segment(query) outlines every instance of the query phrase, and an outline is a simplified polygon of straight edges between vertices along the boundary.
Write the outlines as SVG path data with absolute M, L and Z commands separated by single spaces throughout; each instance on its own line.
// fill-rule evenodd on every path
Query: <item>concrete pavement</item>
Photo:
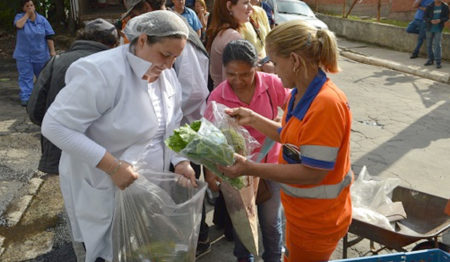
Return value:
M 450 83 L 450 61 L 442 61 L 442 68 L 437 69 L 435 65 L 428 66 L 424 66 L 428 58 L 422 56 L 414 59 L 410 59 L 410 53 L 401 52 L 388 49 L 365 43 L 346 40 L 345 38 L 339 38 L 339 47 L 341 56 L 363 63 L 387 68 L 424 78 L 444 83 Z M 426 48 L 424 43 L 422 49 Z
M 408 165 L 427 175 L 428 179 L 404 177 L 411 187 L 446 197 L 450 197 L 443 189 L 449 188 L 448 179 L 436 177 L 429 173 L 443 173 L 450 168 L 444 152 L 448 152 L 449 125 L 448 120 L 450 96 L 449 85 L 435 83 L 429 80 L 449 83 L 450 63 L 444 61 L 441 70 L 434 67 L 424 67 L 425 58 L 409 59 L 410 54 L 381 48 L 340 38 L 339 43 L 341 54 L 345 61 L 349 59 L 360 62 L 392 69 L 408 74 L 391 81 L 406 91 L 404 95 L 416 104 L 410 107 L 398 106 L 399 95 L 391 89 L 383 88 L 381 92 L 376 90 L 376 84 L 382 85 L 387 76 L 397 76 L 397 73 L 385 71 L 374 75 L 380 80 L 369 82 L 373 89 L 362 88 L 363 92 L 379 96 L 380 100 L 363 97 L 358 89 L 346 87 L 352 82 L 357 83 L 363 81 L 346 78 L 352 69 L 343 68 L 342 78 L 332 76 L 333 80 L 346 92 L 351 102 L 354 119 L 352 146 L 352 158 L 359 169 L 362 164 L 372 163 L 368 170 L 375 170 L 375 174 L 390 176 L 411 171 L 404 168 Z M 29 213 L 36 213 L 32 202 L 41 198 L 42 193 L 54 191 L 58 186 L 57 177 L 42 182 L 37 174 L 25 168 L 29 165 L 37 166 L 38 129 L 29 122 L 22 108 L 13 102 L 1 105 L 13 108 L 10 116 L 1 118 L 0 125 L 2 151 L 0 167 L 4 170 L 8 169 L 10 180 L 0 181 L 0 200 L 8 199 L 8 201 L 0 201 L 1 218 L 8 224 L 13 221 L 20 226 L 8 228 L 0 227 L 0 261 L 22 261 L 32 258 L 33 254 L 44 255 L 52 249 L 51 236 L 39 227 L 47 239 L 39 241 L 32 239 L 14 241 L 8 238 L 13 236 L 16 229 L 22 230 L 31 228 L 35 230 L 39 221 L 54 222 L 60 214 L 53 212 L 46 214 L 44 220 L 39 217 L 30 223 Z M 212 226 L 210 233 L 211 238 L 214 242 L 211 252 L 197 260 L 201 262 L 218 261 L 222 262 L 235 261 L 232 252 L 233 244 L 220 237 L 221 232 Z M 415 136 L 426 144 L 420 146 L 426 151 L 419 155 L 412 164 L 402 162 L 410 141 L 404 137 Z M 12 151 L 6 148 L 11 146 L 2 140 L 9 135 L 25 142 L 30 141 L 35 146 L 33 150 L 23 155 L 18 155 L 18 149 L 14 146 Z M 350 251 L 349 257 L 356 257 L 362 255 L 369 249 L 367 241 Z M 403 87 L 401 83 L 411 83 L 415 86 L 423 101 L 414 98 L 414 89 Z M 1 87 L 17 85 L 15 75 L 0 83 Z M 34 250 L 28 246 L 19 246 L 34 241 L 41 244 L 43 248 Z M 426 155 L 434 164 L 438 163 L 441 167 L 428 166 L 427 161 L 416 161 Z M 388 154 L 393 160 L 387 165 L 380 160 L 382 154 Z M 394 118 L 377 116 L 377 111 L 386 110 L 386 115 L 394 113 Z M 212 225 L 212 207 L 208 205 L 207 223 Z M 398 148 L 392 149 L 388 141 L 409 141 L 398 144 Z M 18 170 L 25 178 L 16 181 L 12 174 Z M 341 258 L 342 245 L 339 246 L 332 258 Z M 373 101 L 374 105 L 383 104 L 384 109 L 373 106 L 367 106 L 368 101 Z M 57 194 L 50 197 L 53 201 L 62 197 Z M 400 111 L 403 115 L 396 116 L 393 110 Z M 62 205 L 51 205 L 61 211 Z M 42 216 L 45 211 L 45 207 L 40 207 L 44 212 L 37 212 Z M 45 259 L 32 261 L 58 261 Z M 379 120 L 370 122 L 376 115 Z M 5 75 L 0 74 L 0 79 L 6 79 Z M 7 94 L 14 97 L 13 91 Z M 397 101 L 393 102 L 391 97 L 395 97 Z M 31 177 L 37 178 L 32 180 L 25 179 Z M 23 140 L 25 132 L 27 141 Z M 431 109 L 433 114 L 428 118 Z M 34 226 L 26 227 L 27 223 Z M 385 128 L 379 128 L 380 123 Z M 428 138 L 429 133 L 433 138 Z M 374 77 L 370 75 L 366 78 Z

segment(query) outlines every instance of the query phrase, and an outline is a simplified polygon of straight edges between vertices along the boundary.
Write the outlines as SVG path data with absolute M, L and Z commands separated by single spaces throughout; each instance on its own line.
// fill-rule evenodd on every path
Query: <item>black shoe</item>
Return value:
M 423 65 L 426 66 L 433 65 L 434 63 L 434 62 L 429 60 Z
M 21 106 L 23 107 L 27 107 L 28 101 L 21 101 Z
M 414 59 L 418 57 L 418 55 L 416 54 L 412 54 L 410 57 L 410 59 Z
M 436 68 L 440 69 L 442 67 L 440 63 L 437 63 L 436 66 Z
M 204 255 L 210 252 L 211 250 L 211 244 L 208 238 L 206 241 L 198 241 L 197 245 L 196 254 L 196 258 L 202 257 Z

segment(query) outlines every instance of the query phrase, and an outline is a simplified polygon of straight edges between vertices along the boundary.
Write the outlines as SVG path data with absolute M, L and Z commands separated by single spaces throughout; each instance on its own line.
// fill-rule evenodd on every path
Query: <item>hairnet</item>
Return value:
M 118 34 L 116 29 L 114 25 L 101 18 L 97 18 L 97 19 L 90 21 L 85 25 L 84 30 L 87 34 L 96 35 L 100 35 L 104 37 L 113 36 L 118 39 Z
M 251 43 L 246 40 L 235 40 L 228 43 L 224 49 L 222 59 L 223 65 L 227 65 L 230 61 L 242 61 L 248 63 L 252 66 L 256 66 L 258 59 L 257 53 L 255 47 Z
M 177 35 L 184 35 L 187 39 L 189 31 L 188 28 L 181 18 L 172 12 L 164 10 L 159 10 L 146 13 L 135 17 L 130 20 L 127 24 L 123 32 L 129 40 L 131 42 L 140 35 L 144 33 L 149 36 L 163 37 Z

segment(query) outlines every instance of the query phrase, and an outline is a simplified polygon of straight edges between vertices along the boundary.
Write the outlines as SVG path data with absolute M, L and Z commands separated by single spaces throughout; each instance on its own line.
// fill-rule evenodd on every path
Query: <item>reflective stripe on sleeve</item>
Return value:
M 345 188 L 351 183 L 352 179 L 352 173 L 351 168 L 342 181 L 337 184 L 329 185 L 321 185 L 310 188 L 300 188 L 291 186 L 287 184 L 280 183 L 281 187 L 285 193 L 291 196 L 300 198 L 321 199 L 334 199 L 338 197 L 341 191 Z
M 300 145 L 300 150 L 302 157 L 306 157 L 312 159 L 328 162 L 335 162 L 337 158 L 339 147 L 317 146 L 319 145 L 302 145 L 301 147 Z

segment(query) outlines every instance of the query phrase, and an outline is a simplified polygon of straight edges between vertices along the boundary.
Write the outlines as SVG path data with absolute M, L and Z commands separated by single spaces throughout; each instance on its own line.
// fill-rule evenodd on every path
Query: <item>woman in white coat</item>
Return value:
M 175 172 L 189 178 L 196 185 L 194 172 L 186 159 L 173 154 L 163 143 L 164 139 L 173 133 L 173 129 L 177 128 L 182 117 L 181 106 L 181 89 L 175 73 L 171 68 L 176 57 L 180 55 L 186 43 L 188 29 L 181 18 L 169 11 L 154 11 L 134 18 L 128 22 L 125 32 L 132 43 L 80 59 L 71 65 L 66 74 L 66 86 L 58 95 L 49 109 L 43 121 L 42 134 L 63 150 L 59 167 L 61 188 L 75 241 L 83 242 L 86 248 L 86 261 L 112 261 L 112 222 L 114 210 L 114 195 L 117 188 L 124 190 L 139 176 L 131 164 L 143 157 L 154 170 L 164 171 L 169 169 L 170 161 L 175 167 Z

